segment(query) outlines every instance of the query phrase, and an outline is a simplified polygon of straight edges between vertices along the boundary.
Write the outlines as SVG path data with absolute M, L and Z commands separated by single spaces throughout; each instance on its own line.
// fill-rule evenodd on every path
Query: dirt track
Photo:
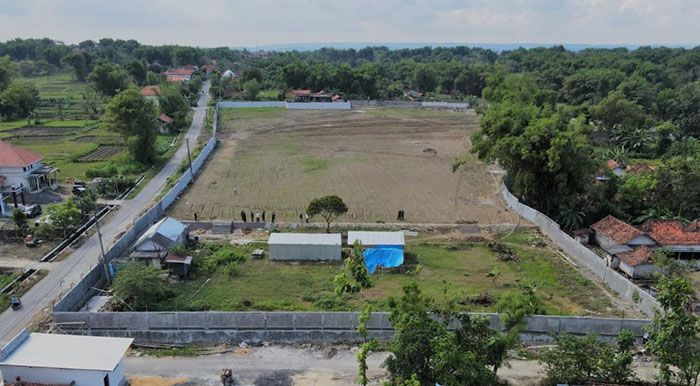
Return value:
M 459 221 L 477 222 L 483 224 L 515 222 L 517 217 L 503 208 L 497 197 L 500 174 L 469 154 L 469 136 L 478 127 L 474 113 L 411 110 L 369 109 L 345 112 L 268 110 L 262 111 L 223 110 L 222 118 L 221 144 L 195 183 L 171 210 L 173 216 L 183 219 L 193 219 L 195 211 L 200 219 L 238 219 L 241 210 L 276 212 L 278 221 L 295 221 L 311 199 L 328 194 L 338 194 L 351 209 L 340 221 L 355 222 L 394 221 L 399 208 L 405 210 L 407 221 L 453 223 Z M 468 161 L 462 169 L 453 174 L 452 165 L 455 159 L 466 155 Z

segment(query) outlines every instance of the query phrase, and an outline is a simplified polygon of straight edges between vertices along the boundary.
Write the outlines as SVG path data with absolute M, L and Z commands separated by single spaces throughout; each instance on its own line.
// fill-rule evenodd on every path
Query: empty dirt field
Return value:
M 220 115 L 219 146 L 195 182 L 171 209 L 171 215 L 181 219 L 192 219 L 197 212 L 199 219 L 240 219 L 240 210 L 275 212 L 279 221 L 297 221 L 311 199 L 330 194 L 338 194 L 349 207 L 349 212 L 338 220 L 345 222 L 395 222 L 398 209 L 405 210 L 406 222 L 427 223 L 475 222 L 481 224 L 517 222 L 516 215 L 506 210 L 497 198 L 501 175 L 499 170 L 478 161 L 470 153 L 470 135 L 478 126 L 476 115 L 472 112 L 388 109 L 366 109 L 346 111 L 294 111 L 272 108 L 258 109 L 223 109 Z M 455 159 L 464 157 L 468 162 L 454 174 L 451 167 Z

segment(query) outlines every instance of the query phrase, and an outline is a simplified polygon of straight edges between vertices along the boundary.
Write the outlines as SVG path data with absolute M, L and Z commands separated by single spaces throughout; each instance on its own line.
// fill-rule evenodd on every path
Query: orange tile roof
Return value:
M 158 119 L 167 124 L 172 124 L 173 122 L 173 118 L 163 113 L 161 113 Z
M 647 173 L 652 172 L 656 170 L 656 167 L 652 165 L 644 163 L 639 163 L 637 164 L 627 165 L 625 169 L 627 172 L 632 173 Z
M 609 159 L 607 162 L 607 167 L 611 170 L 613 170 L 620 167 L 620 166 L 617 161 L 613 160 L 614 159 Z
M 169 82 L 180 82 L 187 81 L 187 75 L 167 75 L 166 80 Z
M 42 160 L 41 156 L 35 153 L 0 140 L 0 167 L 20 167 L 29 165 Z
M 295 96 L 310 96 L 312 91 L 309 89 L 295 89 L 290 92 Z
M 644 229 L 650 237 L 662 246 L 669 245 L 700 245 L 700 231 L 691 223 L 689 227 L 684 227 L 681 222 L 673 220 L 649 220 L 642 225 L 642 229 Z
M 653 253 L 651 249 L 645 246 L 640 246 L 628 252 L 618 253 L 617 256 L 620 260 L 633 267 L 635 267 L 644 264 L 650 264 Z
M 620 220 L 610 215 L 609 215 L 591 226 L 592 229 L 596 231 L 596 233 L 601 235 L 620 244 L 625 244 L 640 236 L 644 235 L 644 233 L 623 221 Z
M 141 91 L 141 95 L 149 97 L 154 97 L 159 95 L 160 91 L 160 89 L 158 85 L 153 85 L 149 86 L 145 86 Z
M 172 69 L 169 69 L 164 72 L 165 75 L 190 75 L 190 76 L 196 71 L 192 68 L 176 68 Z

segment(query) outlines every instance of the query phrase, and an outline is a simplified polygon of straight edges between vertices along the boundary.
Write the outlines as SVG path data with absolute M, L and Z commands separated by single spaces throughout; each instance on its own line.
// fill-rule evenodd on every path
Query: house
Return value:
M 311 97 L 312 91 L 309 89 L 294 89 L 290 91 L 291 95 L 294 97 L 296 102 L 309 102 L 311 101 Z
M 0 140 L 0 190 L 14 190 L 25 191 L 31 193 L 37 193 L 49 189 L 54 190 L 58 188 L 57 168 L 45 165 L 41 156 L 35 153 L 4 141 Z
M 124 374 L 123 356 L 134 340 L 127 338 L 98 337 L 74 335 L 31 333 L 25 330 L 0 349 L 0 369 L 5 383 L 10 384 L 18 380 L 31 385 L 64 385 L 87 386 L 122 386 L 127 384 Z
M 173 125 L 174 119 L 171 117 L 163 113 L 161 113 L 158 118 L 158 119 L 161 124 L 158 129 L 161 134 L 168 134 L 172 131 L 174 127 Z
M 171 248 L 176 245 L 183 244 L 187 241 L 187 227 L 183 224 L 173 218 L 165 217 L 150 227 L 136 242 L 129 256 L 132 258 L 145 263 L 149 265 L 160 266 L 168 255 Z
M 681 222 L 674 220 L 650 220 L 644 223 L 640 228 L 661 247 L 671 252 L 676 254 L 678 258 L 685 259 L 689 259 L 700 258 L 700 219 L 694 221 L 689 224 L 684 226 Z
M 320 90 L 320 91 L 315 93 L 311 93 L 309 97 L 311 102 L 316 102 L 327 103 L 332 101 L 333 94 L 329 93 L 324 90 Z
M 160 87 L 157 85 L 150 85 L 148 86 L 144 86 L 141 90 L 141 95 L 147 98 L 157 98 L 160 94 Z
M 652 258 L 653 254 L 653 250 L 646 246 L 635 247 L 632 251 L 618 253 L 614 258 L 613 268 L 617 268 L 629 277 L 633 279 L 638 279 L 649 278 L 655 273 L 659 271 L 658 267 L 654 265 Z
M 186 278 L 190 271 L 193 259 L 192 256 L 184 256 L 171 254 L 164 260 L 171 275 L 177 276 L 182 278 Z
M 403 265 L 404 259 L 404 255 L 405 241 L 403 232 L 381 232 L 351 231 L 348 234 L 347 245 L 354 245 L 355 242 L 359 242 L 364 248 L 364 253 L 365 263 L 370 273 L 374 273 L 377 267 L 394 268 Z
M 179 68 L 169 69 L 163 72 L 163 75 L 165 75 L 167 81 L 172 83 L 185 82 L 189 81 L 194 73 L 195 73 L 198 67 L 189 65 L 185 66 Z
M 269 238 L 268 242 L 270 259 L 275 260 L 310 261 L 322 261 L 341 260 L 341 250 L 342 240 L 340 234 L 320 234 L 298 233 L 272 233 Z
M 609 260 L 612 260 L 613 256 L 619 253 L 628 252 L 632 251 L 635 247 L 644 246 L 653 246 L 657 243 L 642 232 L 642 231 L 612 216 L 609 215 L 591 226 L 591 228 L 594 232 L 593 236 L 595 241 L 601 248 L 607 252 Z

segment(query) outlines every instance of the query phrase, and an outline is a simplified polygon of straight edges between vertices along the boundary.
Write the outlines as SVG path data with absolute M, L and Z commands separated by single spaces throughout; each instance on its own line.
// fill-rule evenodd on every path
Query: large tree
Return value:
M 39 95 L 38 91 L 34 85 L 30 83 L 11 83 L 5 90 L 0 93 L 0 115 L 8 119 L 28 118 L 33 113 L 39 102 Z
M 98 65 L 97 65 L 88 77 L 88 79 L 96 90 L 107 96 L 113 96 L 122 90 L 126 89 L 129 83 L 129 74 L 121 66 L 110 63 L 103 63 Z
M 154 104 L 141 95 L 140 90 L 135 86 L 130 86 L 125 90 L 116 95 L 109 103 L 106 110 L 105 121 L 110 128 L 120 133 L 126 140 L 130 140 L 130 145 L 132 156 L 139 162 L 146 164 L 153 164 L 157 159 L 155 148 L 157 110 Z
M 9 86 L 15 73 L 15 68 L 13 64 L 8 56 L 0 56 L 0 92 Z
M 347 213 L 348 208 L 341 198 L 335 195 L 330 195 L 312 200 L 309 204 L 307 210 L 307 214 L 312 217 L 319 214 L 327 222 L 327 232 L 330 232 L 330 224 L 341 215 Z
M 167 115 L 174 118 L 174 126 L 178 129 L 180 129 L 186 125 L 188 114 L 190 108 L 180 89 L 177 87 L 169 85 L 162 85 L 160 87 L 160 91 L 158 98 L 160 110 Z
M 167 282 L 159 269 L 153 267 L 149 267 L 137 262 L 131 262 L 120 269 L 114 281 L 113 286 L 116 297 L 121 301 L 125 302 L 132 309 L 136 311 L 143 311 L 154 310 L 160 302 L 166 298 L 170 292 L 167 288 Z

